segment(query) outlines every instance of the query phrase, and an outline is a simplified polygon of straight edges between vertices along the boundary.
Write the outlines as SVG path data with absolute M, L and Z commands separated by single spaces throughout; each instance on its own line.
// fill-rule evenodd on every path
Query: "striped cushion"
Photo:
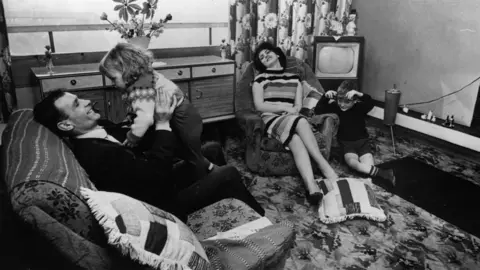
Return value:
M 8 124 L 2 136 L 2 161 L 3 175 L 7 189 L 10 193 L 10 197 L 13 209 L 17 213 L 23 213 L 23 210 L 32 206 L 38 207 L 52 218 L 76 234 L 82 237 L 100 245 L 106 245 L 105 237 L 100 227 L 96 222 L 87 205 L 80 193 L 80 187 L 95 188 L 67 145 L 57 136 L 44 127 L 33 120 L 33 113 L 31 109 L 15 111 L 11 116 Z M 45 222 L 40 219 L 37 223 Z
M 211 269 L 206 253 L 193 232 L 181 221 L 171 214 L 125 195 L 112 192 L 95 191 L 83 188 L 81 193 L 87 201 L 90 208 L 99 223 L 104 229 L 110 244 L 134 260 L 157 269 L 194 269 L 202 270 Z
M 33 120 L 33 111 L 29 109 L 17 111 L 12 115 L 6 128 L 2 136 L 3 149 L 2 153 L 3 157 L 4 178 L 6 182 L 8 191 L 11 191 L 14 187 L 26 182 L 37 180 L 52 182 L 66 188 L 75 194 L 79 194 L 79 188 L 82 187 L 94 188 L 86 173 L 75 158 L 72 152 L 61 139 L 46 128 Z
M 341 222 L 350 219 L 358 217 L 372 220 L 382 222 L 386 220 L 386 215 L 377 202 L 376 197 L 372 189 L 369 185 L 371 184 L 371 179 L 340 178 L 335 182 L 328 180 L 319 181 L 320 187 L 324 196 L 318 211 L 321 221 L 328 224 Z
M 323 95 L 323 94 L 312 88 L 304 98 L 302 103 L 302 107 L 299 113 L 307 117 L 310 117 L 314 115 L 314 111 L 317 104 Z M 309 85 L 305 82 L 302 84 L 304 85 L 304 89 Z

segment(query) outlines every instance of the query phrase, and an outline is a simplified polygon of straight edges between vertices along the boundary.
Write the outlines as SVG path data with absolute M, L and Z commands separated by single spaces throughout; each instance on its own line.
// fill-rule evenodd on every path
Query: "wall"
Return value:
M 430 100 L 459 89 L 480 76 L 480 18 L 478 14 L 480 7 L 480 0 L 402 0 L 390 1 L 368 0 L 353 1 L 353 8 L 357 9 L 358 17 L 358 34 L 365 37 L 365 53 L 364 76 L 362 89 L 376 100 L 384 101 L 384 90 L 392 87 L 394 82 L 402 92 L 401 104 Z M 461 92 L 434 103 L 411 107 L 415 110 L 426 113 L 431 109 L 437 117 L 445 118 L 447 114 L 454 114 L 457 122 L 469 126 L 471 121 L 477 97 L 479 83 L 477 82 Z

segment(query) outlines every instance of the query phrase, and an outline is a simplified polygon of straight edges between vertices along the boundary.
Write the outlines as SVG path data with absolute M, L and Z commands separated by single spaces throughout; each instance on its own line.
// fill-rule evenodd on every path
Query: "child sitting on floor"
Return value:
M 203 129 L 203 124 L 201 116 L 194 106 L 186 99 L 181 89 L 174 83 L 152 68 L 153 54 L 147 50 L 128 43 L 119 43 L 107 53 L 101 61 L 99 67 L 101 73 L 112 80 L 117 88 L 122 89 L 130 111 L 136 115 L 124 145 L 132 147 L 137 146 L 147 131 L 154 122 L 155 99 L 157 95 L 164 93 L 177 99 L 178 103 L 170 121 L 172 130 L 180 141 L 181 150 L 179 156 L 191 165 L 192 171 L 197 179 L 203 178 L 207 173 L 213 169 L 213 165 L 201 153 L 201 136 Z
M 367 94 L 357 91 L 357 83 L 353 80 L 344 80 L 338 88 L 337 92 L 330 90 L 326 92 L 324 96 L 318 103 L 315 109 L 315 114 L 334 113 L 338 115 L 340 119 L 340 123 L 337 136 L 339 143 L 343 147 L 344 158 L 348 166 L 357 171 L 373 177 L 379 177 L 387 180 L 390 184 L 395 185 L 395 176 L 392 169 L 382 169 L 375 166 L 366 126 L 365 119 L 367 114 L 374 106 L 371 97 Z

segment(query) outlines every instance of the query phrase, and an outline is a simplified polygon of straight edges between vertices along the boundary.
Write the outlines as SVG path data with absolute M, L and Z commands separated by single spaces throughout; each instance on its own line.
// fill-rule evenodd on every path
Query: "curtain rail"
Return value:
M 20 33 L 43 32 L 49 32 L 72 31 L 95 31 L 104 30 L 110 26 L 110 24 L 84 24 L 80 25 L 39 25 L 17 26 L 7 26 L 7 33 Z M 220 22 L 218 23 L 169 23 L 165 24 L 165 28 L 217 28 L 228 27 L 228 22 Z M 150 26 L 150 24 L 145 24 L 146 28 Z
M 84 24 L 82 25 L 45 25 L 17 26 L 13 26 L 7 27 L 7 33 L 28 33 L 47 32 L 49 36 L 49 41 L 53 54 L 55 51 L 55 44 L 53 36 L 53 32 L 80 31 L 98 31 L 102 30 L 105 31 L 111 24 Z M 217 28 L 228 27 L 228 23 L 224 23 L 220 22 L 221 23 L 169 23 L 165 24 L 165 28 L 175 29 L 180 29 L 209 28 L 209 45 L 212 45 L 212 28 Z M 145 24 L 146 28 L 150 27 L 150 24 Z

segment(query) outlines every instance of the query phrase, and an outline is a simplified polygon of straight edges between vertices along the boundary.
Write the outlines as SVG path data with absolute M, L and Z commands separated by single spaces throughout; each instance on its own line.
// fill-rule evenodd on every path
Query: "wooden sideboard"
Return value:
M 184 91 L 188 98 L 200 112 L 205 123 L 234 118 L 235 76 L 235 62 L 231 60 L 224 60 L 216 56 L 197 56 L 191 57 L 156 59 L 153 65 L 154 69 L 173 81 Z M 42 97 L 53 89 L 63 88 L 79 97 L 97 102 L 96 108 L 98 108 L 102 116 L 115 122 L 122 121 L 125 117 L 125 105 L 121 97 L 121 91 L 114 88 L 113 83 L 107 78 L 101 75 L 98 69 L 98 64 L 82 64 L 78 65 L 55 66 L 51 75 L 44 66 L 31 69 L 39 83 Z

